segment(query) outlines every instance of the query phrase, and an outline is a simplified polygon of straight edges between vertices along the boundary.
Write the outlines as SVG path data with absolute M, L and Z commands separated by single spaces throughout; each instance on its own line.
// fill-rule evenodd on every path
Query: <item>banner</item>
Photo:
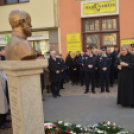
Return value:
M 75 51 L 81 51 L 81 34 L 79 33 L 71 33 L 66 35 L 67 49 L 67 54 L 70 50 L 71 51 L 75 53 L 77 52 Z
M 91 14 L 107 13 L 117 12 L 115 11 L 117 11 L 116 0 L 110 0 L 112 1 L 108 1 L 96 2 L 92 2 L 83 4 L 83 13 L 84 15 Z
M 121 46 L 126 45 L 134 44 L 134 39 L 121 39 Z

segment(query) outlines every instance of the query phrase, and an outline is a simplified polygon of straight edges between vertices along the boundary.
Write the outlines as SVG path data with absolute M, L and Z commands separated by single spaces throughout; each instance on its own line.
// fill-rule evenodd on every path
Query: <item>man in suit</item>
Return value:
M 85 93 L 86 95 L 89 91 L 89 87 L 90 81 L 91 78 L 92 84 L 92 93 L 95 94 L 95 68 L 96 60 L 92 52 L 92 47 L 88 47 L 87 50 L 87 55 L 84 56 L 83 60 L 83 64 L 85 73 L 85 77 L 86 89 Z
M 107 56 L 106 51 L 106 47 L 102 47 L 101 49 L 102 51 L 102 55 L 98 58 L 97 63 L 99 67 L 100 74 L 101 84 L 101 93 L 105 92 L 104 91 L 104 84 L 103 86 L 104 82 L 104 78 L 106 81 L 106 90 L 109 94 L 110 90 L 109 92 L 109 78 L 110 68 L 112 64 L 112 60 L 110 56 Z
M 60 97 L 61 96 L 59 92 L 60 92 L 60 86 L 62 79 L 62 77 L 63 67 L 60 59 L 56 58 L 56 52 L 54 51 L 49 52 L 51 53 L 51 57 L 49 59 L 49 67 L 48 67 L 50 71 L 50 77 L 49 75 L 50 79 L 52 91 L 52 94 L 54 98 L 57 98 L 57 96 Z M 57 91 L 56 89 L 57 87 Z

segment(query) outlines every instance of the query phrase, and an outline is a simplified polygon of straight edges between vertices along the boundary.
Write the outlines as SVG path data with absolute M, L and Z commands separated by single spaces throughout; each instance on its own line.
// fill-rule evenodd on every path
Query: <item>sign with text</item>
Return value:
M 77 52 L 75 51 L 81 51 L 81 34 L 79 33 L 71 33 L 66 35 L 67 48 L 67 52 L 71 51 L 75 53 Z
M 44 40 L 49 39 L 49 32 L 47 31 L 44 31 L 40 32 L 32 32 L 32 36 L 30 38 L 29 36 L 27 40 L 31 41 L 38 40 Z
M 11 37 L 11 36 L 10 32 L 9 34 L 0 34 L 0 45 L 6 45 L 9 41 Z
M 121 39 L 121 46 L 126 45 L 134 44 L 134 39 Z
M 108 1 L 104 1 L 98 2 L 93 2 L 83 3 L 83 14 L 85 15 L 92 14 L 107 13 L 112 13 L 117 11 L 116 0 L 112 0 Z

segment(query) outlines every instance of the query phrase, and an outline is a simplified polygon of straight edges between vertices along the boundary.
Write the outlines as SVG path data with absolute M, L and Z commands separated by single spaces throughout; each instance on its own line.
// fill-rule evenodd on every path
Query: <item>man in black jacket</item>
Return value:
M 49 67 L 48 67 L 50 71 L 50 77 L 49 75 L 51 84 L 52 92 L 53 97 L 57 98 L 57 96 L 60 97 L 61 96 L 59 92 L 60 90 L 60 84 L 62 80 L 62 77 L 63 67 L 60 59 L 56 58 L 56 52 L 55 51 L 51 51 L 51 56 L 49 60 Z M 57 91 L 56 89 L 57 86 Z

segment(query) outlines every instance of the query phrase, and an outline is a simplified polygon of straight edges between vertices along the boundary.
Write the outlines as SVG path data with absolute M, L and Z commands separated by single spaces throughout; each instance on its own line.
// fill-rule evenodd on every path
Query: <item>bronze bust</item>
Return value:
M 20 10 L 17 9 L 12 11 L 9 16 L 9 21 L 13 29 L 11 38 L 6 47 L 6 60 L 26 60 L 35 59 L 37 58 L 37 54 L 35 50 L 32 47 L 32 46 L 26 39 L 32 35 L 32 28 L 31 21 L 31 17 L 27 12 Z

